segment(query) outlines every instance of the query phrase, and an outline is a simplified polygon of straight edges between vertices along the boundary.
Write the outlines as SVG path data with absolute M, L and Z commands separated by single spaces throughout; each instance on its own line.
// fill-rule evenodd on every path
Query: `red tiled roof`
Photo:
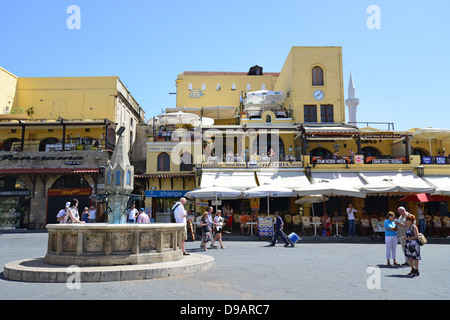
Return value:
M 0 175 L 15 175 L 38 174 L 92 174 L 99 173 L 99 168 L 78 168 L 74 169 L 70 168 L 55 168 L 33 169 L 23 169 L 15 168 L 13 169 L 0 169 Z

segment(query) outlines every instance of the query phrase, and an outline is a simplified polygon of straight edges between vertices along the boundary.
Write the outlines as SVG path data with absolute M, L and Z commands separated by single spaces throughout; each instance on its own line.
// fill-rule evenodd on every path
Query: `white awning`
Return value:
M 436 187 L 435 194 L 442 195 L 446 195 L 450 196 L 450 176 L 427 176 L 423 178 L 426 182 L 432 186 Z
M 364 185 L 364 181 L 359 177 L 357 173 L 349 172 L 313 172 L 312 175 L 313 184 L 300 188 L 295 189 L 299 196 L 321 195 L 336 196 L 351 196 L 364 198 L 365 194 L 358 189 L 360 187 Z
M 281 186 L 292 189 L 306 187 L 311 185 L 311 184 L 303 172 L 284 172 L 278 171 L 276 172 L 270 171 L 266 172 L 257 172 L 257 177 L 260 185 L 264 185 L 269 184 L 274 185 Z
M 255 179 L 254 172 L 231 172 L 225 172 L 203 172 L 202 174 L 200 186 L 201 189 L 212 187 L 225 187 L 240 190 L 246 190 L 251 188 L 258 187 Z
M 431 186 L 424 180 L 412 172 L 364 172 L 360 174 L 361 178 L 367 183 L 359 189 L 367 194 L 390 193 L 394 192 L 407 193 L 434 193 L 435 188 Z

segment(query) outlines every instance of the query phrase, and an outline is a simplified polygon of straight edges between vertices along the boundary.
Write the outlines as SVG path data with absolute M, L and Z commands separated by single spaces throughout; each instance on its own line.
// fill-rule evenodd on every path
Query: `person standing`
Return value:
M 127 222 L 130 223 L 135 223 L 136 221 L 136 215 L 138 214 L 138 210 L 135 208 L 135 204 L 133 203 L 131 207 L 128 211 L 127 218 Z
M 187 239 L 187 229 L 186 225 L 187 221 L 186 219 L 187 213 L 184 207 L 187 201 L 183 196 L 172 208 L 173 211 L 174 209 L 174 214 L 176 222 L 177 223 L 182 223 L 183 225 L 182 237 L 181 242 L 181 248 L 184 256 L 185 255 L 191 255 L 185 251 L 185 242 Z
M 85 221 L 83 222 L 88 223 L 89 219 L 89 208 L 87 207 L 85 207 L 83 212 L 82 215 L 82 221 Z
M 281 237 L 285 243 L 285 247 L 288 247 L 290 244 L 284 233 L 282 232 L 284 223 L 283 222 L 282 218 L 279 216 L 278 212 L 275 212 L 274 215 L 276 220 L 274 228 L 275 228 L 275 233 L 271 243 L 270 246 L 275 246 L 276 242 L 277 241 L 279 237 Z M 292 242 L 292 247 L 295 246 Z
M 419 232 L 423 234 L 424 234 L 426 227 L 425 212 L 423 203 L 418 203 L 417 216 L 419 223 Z
M 58 214 L 57 215 L 57 220 L 58 222 L 59 220 L 60 224 L 65 224 L 66 213 L 69 207 L 71 202 L 66 202 L 65 207 L 64 209 L 60 210 Z
M 400 266 L 396 261 L 397 234 L 397 226 L 394 220 L 396 215 L 391 211 L 389 211 L 386 217 L 388 218 L 384 221 L 385 233 L 386 255 L 387 262 L 387 266 L 390 266 L 390 260 L 392 257 L 394 266 Z
M 96 221 L 96 211 L 94 206 L 91 206 L 89 210 L 89 223 L 95 223 Z
M 217 212 L 214 218 L 215 227 L 216 231 L 214 239 L 214 241 L 218 240 L 220 245 L 221 249 L 225 249 L 222 242 L 223 227 L 224 223 L 223 217 L 221 215 L 221 210 L 217 210 Z
M 208 251 L 206 247 L 207 242 L 211 241 L 212 237 L 211 234 L 211 230 L 208 223 L 207 219 L 209 212 L 207 211 L 205 211 L 201 217 L 200 224 L 200 225 L 202 229 L 202 239 L 200 247 L 203 248 L 204 251 Z
M 358 210 L 354 209 L 352 203 L 350 203 L 348 204 L 347 213 L 348 217 L 349 233 L 349 237 L 355 236 L 355 228 L 356 228 L 354 212 L 355 214 L 357 211 Z
M 213 229 L 213 225 L 215 225 L 215 222 L 214 224 L 212 214 L 213 212 L 213 207 L 210 206 L 208 209 L 208 213 L 207 218 L 208 227 L 210 228 L 211 232 L 211 241 L 210 248 L 217 248 L 217 247 L 214 240 L 212 231 Z
M 420 250 L 420 246 L 418 242 L 419 234 L 418 228 L 414 223 L 416 219 L 414 215 L 410 214 L 406 216 L 406 227 L 405 236 L 402 238 L 405 242 L 405 255 L 408 259 L 411 267 L 411 272 L 407 275 L 412 276 L 419 276 L 419 260 L 421 260 Z
M 85 222 L 80 220 L 79 217 L 79 213 L 77 208 L 78 204 L 79 203 L 77 199 L 73 199 L 70 203 L 70 207 L 67 210 L 65 218 L 65 222 L 66 224 L 75 223 L 85 223 Z
M 405 258 L 405 261 L 403 265 L 409 265 L 409 262 L 406 256 L 405 251 L 405 243 L 406 243 L 404 239 L 407 228 L 406 223 L 406 218 L 409 214 L 404 207 L 400 206 L 401 207 L 398 207 L 399 218 L 394 221 L 396 222 L 398 229 L 397 233 L 400 240 L 400 241 Z
M 146 213 L 144 208 L 141 208 L 140 211 L 140 213 L 137 220 L 137 223 L 150 223 L 150 220 L 148 214 Z

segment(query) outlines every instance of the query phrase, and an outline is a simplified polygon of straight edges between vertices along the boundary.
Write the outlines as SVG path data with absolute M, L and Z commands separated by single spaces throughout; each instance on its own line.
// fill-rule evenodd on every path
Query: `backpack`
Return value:
M 170 220 L 173 224 L 174 223 L 176 222 L 175 215 L 174 213 L 176 208 L 180 205 L 182 204 L 180 203 L 177 204 L 177 205 L 173 207 L 170 213 Z

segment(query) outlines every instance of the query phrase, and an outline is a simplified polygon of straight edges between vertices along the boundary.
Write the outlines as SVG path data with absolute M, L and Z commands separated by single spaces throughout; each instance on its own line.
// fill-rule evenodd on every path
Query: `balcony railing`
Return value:
M 100 151 L 109 150 L 114 151 L 115 145 L 109 142 L 104 139 L 69 139 L 63 144 L 62 142 L 50 143 L 42 143 L 42 141 L 37 140 L 25 141 L 22 149 L 22 145 L 21 141 L 16 141 L 11 144 L 10 148 L 5 148 L 0 151 L 27 152 L 37 152 L 41 151 L 45 152 L 58 151 Z

